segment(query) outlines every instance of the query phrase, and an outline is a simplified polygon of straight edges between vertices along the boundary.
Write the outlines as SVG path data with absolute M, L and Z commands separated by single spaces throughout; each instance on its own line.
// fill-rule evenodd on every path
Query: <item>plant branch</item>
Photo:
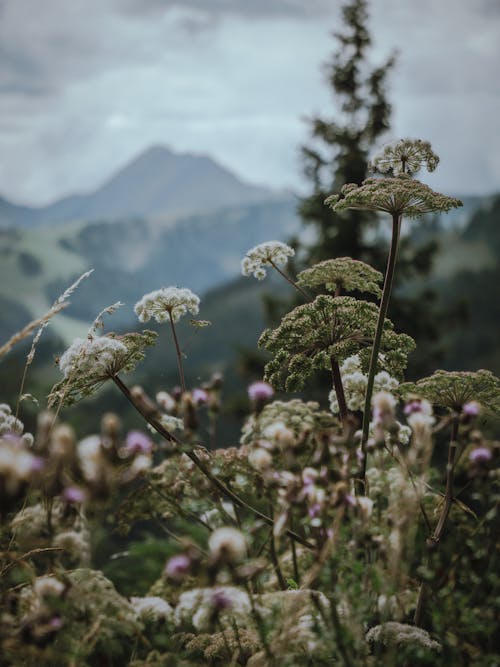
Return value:
M 371 402 L 378 359 L 384 323 L 387 313 L 392 287 L 397 256 L 398 246 L 401 224 L 401 216 L 393 215 L 392 224 L 392 237 L 385 277 L 383 291 L 379 309 L 378 319 L 373 344 L 369 367 L 363 417 L 362 437 L 361 444 L 363 459 L 361 464 L 360 485 L 360 493 L 366 494 L 366 473 L 367 445 L 371 412 Z
M 311 302 L 311 297 L 293 280 L 283 271 L 282 271 L 274 261 L 270 260 L 270 263 L 277 272 L 291 285 L 302 295 L 307 302 Z
M 273 520 L 246 502 L 234 493 L 217 477 L 212 473 L 208 467 L 198 456 L 195 452 L 189 450 L 184 452 L 216 489 L 236 505 L 252 513 L 269 526 L 274 526 Z M 154 430 L 166 440 L 182 447 L 181 441 L 166 429 L 156 417 L 135 401 L 128 387 L 123 382 L 118 375 L 113 375 L 112 379 L 123 394 L 133 406 L 152 427 Z M 288 536 L 310 549 L 315 550 L 314 545 L 304 538 L 290 529 L 286 529 L 285 532 Z

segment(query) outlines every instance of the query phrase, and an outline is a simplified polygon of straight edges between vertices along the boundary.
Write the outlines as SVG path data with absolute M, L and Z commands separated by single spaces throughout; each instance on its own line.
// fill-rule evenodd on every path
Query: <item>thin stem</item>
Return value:
M 294 540 L 290 539 L 290 544 L 291 542 L 292 558 L 294 575 L 294 579 L 298 587 L 300 584 L 300 577 L 298 563 L 296 544 Z M 293 509 L 290 515 L 290 525 L 293 530 Z
M 246 502 L 234 493 L 217 477 L 213 474 L 207 466 L 197 455 L 194 451 L 188 450 L 184 452 L 218 491 L 228 498 L 237 506 L 243 508 L 252 513 L 269 526 L 274 526 L 273 520 Z M 166 440 L 182 447 L 181 441 L 166 429 L 156 417 L 135 401 L 128 387 L 126 386 L 118 375 L 110 377 L 126 398 L 141 415 L 152 427 L 154 430 Z M 315 550 L 314 545 L 290 529 L 286 529 L 285 532 L 288 536 L 312 550 Z
M 379 309 L 378 319 L 373 344 L 369 367 L 363 417 L 362 437 L 361 446 L 363 457 L 361 465 L 360 483 L 360 491 L 363 495 L 366 491 L 366 471 L 367 445 L 371 412 L 371 402 L 380 347 L 384 324 L 387 313 L 393 281 L 396 263 L 401 223 L 401 216 L 393 215 L 392 236 L 381 301 Z
M 176 350 L 177 362 L 179 374 L 182 393 L 186 393 L 186 386 L 183 367 L 182 360 L 182 354 L 177 336 L 176 331 L 171 312 L 169 310 L 169 318 L 175 346 Z
M 270 259 L 270 263 L 277 272 L 304 297 L 307 302 L 311 302 L 311 297 L 294 281 L 283 271 L 279 268 L 277 264 Z
M 438 546 L 444 531 L 449 514 L 453 501 L 453 490 L 455 459 L 456 458 L 458 429 L 459 424 L 457 415 L 455 416 L 452 423 L 452 428 L 448 453 L 448 460 L 446 470 L 446 484 L 443 508 L 434 532 L 427 541 L 427 565 L 429 564 L 430 556 L 430 552 L 435 550 Z M 419 626 L 422 618 L 427 588 L 426 582 L 422 581 L 419 592 L 414 618 L 414 625 Z
M 287 590 L 287 585 L 280 566 L 275 544 L 274 538 L 274 534 L 275 533 L 271 532 L 270 539 L 270 556 L 278 581 L 281 590 Z M 272 504 L 270 504 L 270 516 L 274 520 L 272 508 Z
M 339 412 L 344 429 L 348 429 L 348 412 L 343 384 L 340 371 L 340 368 L 337 360 L 332 357 L 330 358 L 331 364 L 332 378 L 339 408 Z

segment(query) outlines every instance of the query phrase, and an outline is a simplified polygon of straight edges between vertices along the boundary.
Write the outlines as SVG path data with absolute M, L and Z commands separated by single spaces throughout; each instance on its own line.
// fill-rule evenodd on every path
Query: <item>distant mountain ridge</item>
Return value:
M 155 145 L 142 152 L 108 179 L 92 193 L 70 195 L 44 207 L 33 207 L 17 205 L 0 196 L 0 225 L 5 228 L 10 226 L 27 228 L 47 223 L 57 223 L 75 220 L 117 219 L 134 216 L 150 216 L 170 214 L 191 213 L 238 205 L 245 205 L 268 201 L 277 195 L 269 189 L 246 183 L 208 156 L 174 152 L 165 146 Z

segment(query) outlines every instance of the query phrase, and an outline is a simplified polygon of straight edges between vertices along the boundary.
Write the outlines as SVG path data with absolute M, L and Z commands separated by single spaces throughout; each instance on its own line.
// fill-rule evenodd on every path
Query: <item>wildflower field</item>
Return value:
M 416 178 L 421 169 L 435 170 L 439 160 L 428 142 L 405 139 L 387 147 L 371 164 L 372 176 L 359 185 L 348 183 L 323 203 L 340 215 L 349 210 L 377 211 L 389 230 L 384 275 L 362 261 L 346 257 L 326 258 L 293 275 L 293 246 L 267 239 L 247 252 L 241 263 L 242 275 L 262 281 L 270 271 L 294 289 L 294 298 L 276 326 L 264 330 L 258 342 L 267 359 L 263 377 L 247 386 L 248 409 L 238 441 L 223 449 L 217 440 L 221 406 L 226 400 L 223 378 L 217 372 L 190 387 L 178 323 L 183 318 L 202 335 L 211 322 L 196 318 L 204 309 L 199 297 L 186 287 L 154 285 L 133 308 L 142 327 L 154 319 L 160 329 L 111 334 L 116 302 L 97 315 L 85 338 L 76 339 L 58 358 L 60 377 L 38 412 L 35 433 L 26 432 L 22 421 L 38 342 L 52 318 L 65 308 L 86 273 L 57 299 L 51 309 L 0 347 L 2 358 L 20 341 L 34 333 L 16 405 L 0 404 L 1 611 L 0 665 L 169 667 L 202 665 L 390 667 L 500 665 L 499 476 L 500 445 L 495 431 L 500 407 L 500 380 L 490 371 L 438 371 L 412 382 L 404 381 L 407 361 L 419 344 L 387 318 L 402 229 L 411 219 L 460 207 L 461 201 L 436 192 Z M 134 409 L 134 429 L 125 429 L 119 414 L 103 413 L 99 433 L 77 432 L 65 421 L 76 403 L 87 401 L 105 385 L 113 385 L 124 407 Z M 155 345 L 177 362 L 178 382 L 157 392 L 134 382 L 134 371 Z M 108 548 L 110 525 L 125 553 Z

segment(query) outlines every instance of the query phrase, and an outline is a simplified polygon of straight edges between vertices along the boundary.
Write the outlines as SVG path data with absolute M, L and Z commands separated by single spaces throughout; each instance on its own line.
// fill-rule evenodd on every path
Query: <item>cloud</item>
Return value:
M 195 10 L 214 17 L 237 15 L 251 18 L 274 17 L 296 17 L 301 18 L 320 15 L 332 5 L 331 1 L 326 0 L 281 0 L 154 0 L 127 0 L 119 5 L 134 14 L 161 13 L 174 9 L 182 9 Z
M 307 139 L 308 129 L 302 119 L 319 113 L 330 117 L 337 112 L 319 67 L 335 49 L 330 33 L 341 29 L 339 0 L 98 0 L 89 12 L 89 0 L 45 0 L 43 13 L 38 0 L 18 0 L 1 4 L 0 39 L 0 149 L 4 158 L 0 170 L 3 194 L 25 201 L 42 201 L 76 190 L 92 189 L 125 161 L 152 143 L 166 143 L 174 149 L 210 153 L 248 180 L 278 187 L 302 186 L 297 147 Z M 370 5 L 374 63 L 381 63 L 394 48 L 399 48 L 399 57 L 390 81 L 389 96 L 395 107 L 393 133 L 435 140 L 444 160 L 436 178 L 457 192 L 500 189 L 500 137 L 496 129 L 499 115 L 500 79 L 497 75 L 499 56 L 500 12 L 495 1 L 423 0 L 417 4 L 390 0 L 378 0 Z

